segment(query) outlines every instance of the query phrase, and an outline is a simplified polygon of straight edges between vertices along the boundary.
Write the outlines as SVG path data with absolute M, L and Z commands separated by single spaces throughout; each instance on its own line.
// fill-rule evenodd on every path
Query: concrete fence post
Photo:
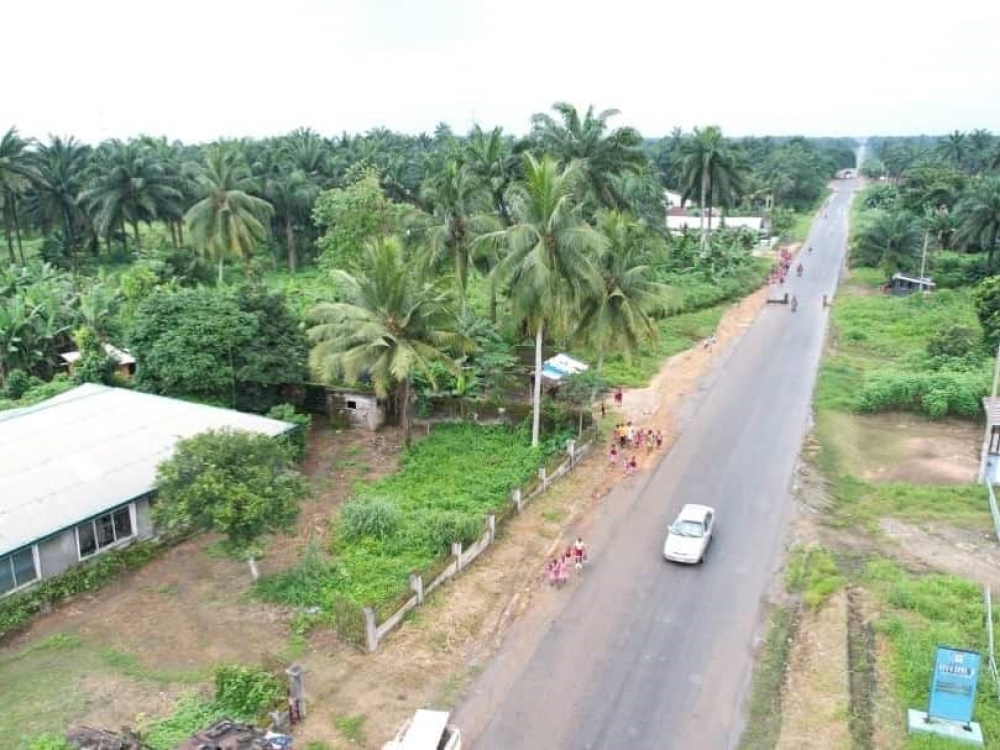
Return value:
M 424 594 L 422 576 L 416 573 L 412 573 L 410 576 L 410 587 L 414 592 L 416 596 L 418 605 L 422 604 L 424 599 Z
M 522 490 L 519 488 L 515 488 L 512 492 L 512 500 L 516 507 L 517 512 L 519 513 L 523 510 L 522 494 Z
M 487 519 L 487 524 L 489 535 L 489 542 L 491 546 L 495 542 L 496 534 L 496 518 L 494 514 L 490 514 Z
M 363 610 L 365 625 L 365 632 L 366 644 L 368 652 L 373 653 L 377 650 L 378 642 L 376 619 L 375 610 L 370 607 L 365 607 Z
M 461 570 L 463 567 L 463 562 L 462 558 L 463 546 L 461 541 L 452 542 L 451 549 L 452 555 L 457 559 L 457 570 Z
M 538 476 L 542 484 L 543 491 L 547 489 L 548 483 L 547 476 L 547 472 L 545 466 L 541 466 L 538 471 Z
M 576 440 L 574 439 L 567 440 L 566 448 L 570 461 L 570 468 L 575 464 L 576 456 Z
M 294 664 L 284 671 L 288 677 L 289 691 L 289 700 L 290 718 L 293 718 L 293 723 L 300 721 L 306 717 L 306 703 L 305 698 L 303 669 L 300 665 Z

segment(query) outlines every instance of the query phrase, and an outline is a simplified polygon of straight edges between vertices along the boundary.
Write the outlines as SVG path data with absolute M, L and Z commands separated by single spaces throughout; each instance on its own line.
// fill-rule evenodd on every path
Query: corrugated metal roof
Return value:
M 0 556 L 155 489 L 157 464 L 171 455 L 178 440 L 212 429 L 231 428 L 275 436 L 293 427 L 289 423 L 264 417 L 117 388 L 86 384 L 31 407 L 0 413 Z

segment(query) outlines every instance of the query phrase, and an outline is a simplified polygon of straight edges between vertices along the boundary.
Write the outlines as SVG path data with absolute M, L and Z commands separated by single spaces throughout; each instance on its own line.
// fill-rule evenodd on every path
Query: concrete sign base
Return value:
M 908 709 L 908 733 L 930 733 L 981 747 L 985 746 L 980 725 L 976 722 L 972 722 L 967 726 L 953 722 L 936 719 L 930 720 L 926 712 L 913 709 Z

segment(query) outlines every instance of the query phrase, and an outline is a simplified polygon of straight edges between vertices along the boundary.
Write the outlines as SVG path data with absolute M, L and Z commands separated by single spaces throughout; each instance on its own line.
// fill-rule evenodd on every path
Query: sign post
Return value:
M 908 714 L 909 732 L 933 733 L 980 746 L 984 745 L 980 724 L 971 721 L 978 682 L 981 658 L 978 652 L 938 645 L 935 657 L 927 712 L 909 709 Z

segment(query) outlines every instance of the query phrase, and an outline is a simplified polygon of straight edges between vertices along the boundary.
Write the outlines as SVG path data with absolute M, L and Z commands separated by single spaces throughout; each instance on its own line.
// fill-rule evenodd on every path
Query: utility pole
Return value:
M 926 287 L 924 281 L 925 277 L 927 253 L 929 240 L 929 231 L 925 229 L 920 272 L 920 285 L 921 291 L 925 291 Z

